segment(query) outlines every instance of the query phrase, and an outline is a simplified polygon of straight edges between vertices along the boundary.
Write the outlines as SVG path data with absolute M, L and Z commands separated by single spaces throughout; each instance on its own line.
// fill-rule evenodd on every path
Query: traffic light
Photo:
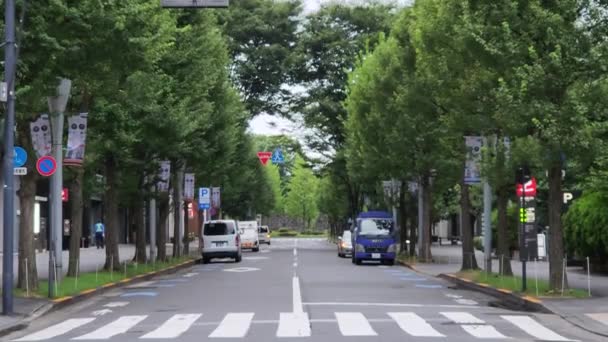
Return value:
M 526 165 L 523 166 L 518 168 L 516 172 L 516 180 L 515 180 L 517 184 L 524 184 L 531 180 L 531 173 L 529 167 Z
M 520 222 L 522 223 L 526 223 L 527 221 L 526 209 L 524 208 L 520 208 Z

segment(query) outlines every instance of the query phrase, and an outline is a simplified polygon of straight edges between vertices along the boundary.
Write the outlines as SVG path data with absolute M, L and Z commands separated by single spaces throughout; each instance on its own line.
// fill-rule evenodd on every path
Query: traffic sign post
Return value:
M 210 188 L 203 187 L 205 188 L 199 188 L 199 201 L 198 199 L 199 205 L 199 209 L 202 210 L 206 210 L 210 208 L 211 204 L 211 199 Z
M 36 164 L 36 167 L 38 172 L 41 176 L 48 177 L 54 174 L 57 169 L 57 163 L 55 159 L 53 157 L 49 156 L 44 156 L 39 158 Z
M 15 168 L 21 167 L 25 165 L 27 161 L 27 152 L 21 147 L 15 146 L 14 149 L 14 154 L 13 163 Z
M 516 176 L 516 191 L 519 201 L 519 232 L 520 260 L 522 263 L 522 292 L 525 292 L 527 288 L 526 263 L 528 260 L 537 258 L 538 254 L 538 238 L 536 230 L 535 203 L 535 198 L 537 191 L 537 186 L 536 179 L 530 175 L 530 172 L 527 167 L 522 167 L 518 169 Z
M 268 162 L 271 158 L 272 156 L 272 152 L 268 152 L 263 151 L 259 152 L 258 151 L 257 155 L 262 165 L 266 166 Z
M 272 155 L 272 163 L 275 164 L 283 164 L 284 162 L 284 156 L 281 149 L 279 148 L 277 148 Z

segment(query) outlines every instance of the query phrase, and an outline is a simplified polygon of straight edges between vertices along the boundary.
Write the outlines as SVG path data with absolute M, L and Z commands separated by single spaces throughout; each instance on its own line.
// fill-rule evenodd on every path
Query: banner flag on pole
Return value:
M 80 166 L 83 164 L 85 151 L 87 126 L 87 117 L 88 113 L 83 113 L 76 115 L 74 115 L 68 118 L 68 137 L 66 157 L 64 159 L 64 164 L 67 165 Z

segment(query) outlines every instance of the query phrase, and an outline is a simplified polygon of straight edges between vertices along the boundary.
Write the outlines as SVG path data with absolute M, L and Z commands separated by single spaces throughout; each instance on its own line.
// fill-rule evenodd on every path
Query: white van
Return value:
M 264 243 L 269 245 L 271 244 L 270 231 L 269 227 L 267 226 L 260 226 L 259 228 L 258 235 L 259 243 L 262 244 Z
M 242 257 L 241 248 L 241 238 L 235 221 L 231 220 L 217 220 L 204 223 L 200 240 L 200 245 L 203 247 L 201 251 L 203 263 L 207 263 L 213 258 L 234 258 L 236 262 L 240 262 Z
M 241 237 L 241 245 L 243 249 L 252 249 L 253 252 L 259 252 L 259 241 L 258 232 L 257 221 L 238 221 L 238 227 Z

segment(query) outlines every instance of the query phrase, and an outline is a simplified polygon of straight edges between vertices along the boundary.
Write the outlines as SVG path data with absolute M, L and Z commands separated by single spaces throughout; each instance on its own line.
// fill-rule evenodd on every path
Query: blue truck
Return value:
M 395 226 L 393 218 L 390 213 L 381 211 L 369 211 L 360 213 L 357 218 L 355 223 L 351 229 L 352 233 L 352 243 L 354 252 L 352 254 L 352 262 L 358 265 L 362 264 L 362 261 L 367 260 L 379 261 L 383 264 L 388 265 L 393 265 L 395 261 L 397 248 L 397 241 L 395 233 Z

